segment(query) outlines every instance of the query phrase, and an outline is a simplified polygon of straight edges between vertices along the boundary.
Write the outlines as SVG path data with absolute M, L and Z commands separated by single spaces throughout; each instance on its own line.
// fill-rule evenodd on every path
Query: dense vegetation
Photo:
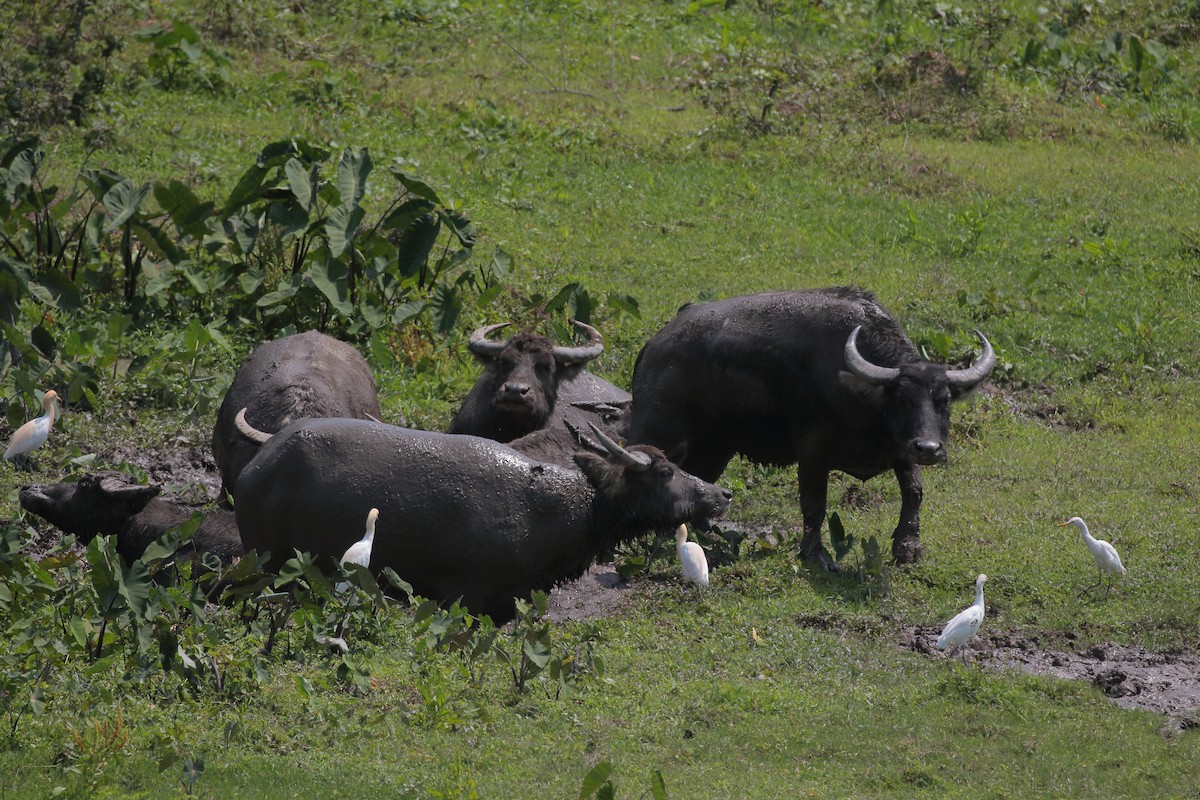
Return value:
M 619 796 L 1186 796 L 1195 789 L 1198 735 L 1146 712 L 1121 711 L 1090 686 L 955 665 L 896 648 L 900 627 L 938 624 L 968 603 L 975 573 L 988 572 L 988 628 L 1062 650 L 1116 640 L 1172 653 L 1200 648 L 1198 503 L 1200 234 L 1199 3 L 1194 0 L 962 4 L 925 2 L 463 2 L 455 0 L 319 3 L 67 0 L 3 6 L 0 43 L 0 379 L 8 424 L 20 424 L 53 387 L 67 408 L 32 476 L 6 468 L 0 577 L 0 796 L 135 796 L 384 792 L 403 797 Z M 683 303 L 759 290 L 840 283 L 873 289 L 932 359 L 968 359 L 976 326 L 995 343 L 1002 363 L 978 399 L 955 410 L 949 467 L 927 471 L 924 563 L 903 571 L 880 563 L 875 548 L 894 525 L 899 493 L 888 480 L 833 482 L 842 576 L 815 575 L 795 559 L 790 532 L 800 525 L 792 473 L 738 462 L 725 474 L 738 524 L 775 530 L 778 545 L 712 536 L 713 592 L 685 589 L 661 541 L 620 553 L 624 569 L 642 576 L 631 605 L 595 623 L 548 624 L 536 597 L 512 628 L 472 627 L 468 610 L 388 606 L 365 571 L 343 593 L 299 555 L 278 577 L 241 561 L 226 606 L 204 603 L 213 576 L 173 561 L 182 530 L 130 565 L 105 540 L 79 547 L 19 511 L 15 487 L 105 466 L 141 474 L 129 452 L 205 440 L 233 368 L 257 341 L 314 326 L 357 343 L 376 371 L 386 416 L 440 429 L 476 374 L 463 342 L 474 325 L 502 319 L 566 337 L 571 316 L 599 325 L 609 345 L 596 370 L 625 386 L 639 345 Z M 1086 551 L 1054 524 L 1075 513 L 1120 547 L 1131 575 L 1103 600 L 1077 593 L 1093 577 Z

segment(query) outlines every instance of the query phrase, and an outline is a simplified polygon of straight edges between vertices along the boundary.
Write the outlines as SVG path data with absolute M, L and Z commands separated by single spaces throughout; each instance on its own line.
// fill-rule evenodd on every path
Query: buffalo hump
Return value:
M 257 445 L 245 439 L 236 429 L 234 417 L 241 408 L 249 408 L 249 421 L 259 429 L 273 434 L 298 419 L 324 417 L 379 418 L 381 414 L 375 383 L 369 365 L 354 347 L 318 332 L 312 331 L 285 337 L 259 345 L 238 369 L 218 412 L 212 442 L 214 457 L 222 479 L 222 495 L 233 490 L 238 476 L 258 450 Z

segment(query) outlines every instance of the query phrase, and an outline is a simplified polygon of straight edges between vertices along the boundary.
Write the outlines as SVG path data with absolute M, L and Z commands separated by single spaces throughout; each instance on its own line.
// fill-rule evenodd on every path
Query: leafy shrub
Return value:
M 281 141 L 265 147 L 222 204 L 202 200 L 180 180 L 137 183 L 106 169 L 83 169 L 80 191 L 64 192 L 43 182 L 45 154 L 36 139 L 11 140 L 0 154 L 0 321 L 5 336 L 0 355 L 0 383 L 10 395 L 30 396 L 40 381 L 68 387 L 67 400 L 96 406 L 103 373 L 113 382 L 135 381 L 157 398 L 194 397 L 193 412 L 206 413 L 225 386 L 222 380 L 200 368 L 215 353 L 233 354 L 222 331 L 247 326 L 266 336 L 297 329 L 317 329 L 355 338 L 385 327 L 419 324 L 438 336 L 452 331 L 469 300 L 483 305 L 495 298 L 508 271 L 508 257 L 498 249 L 487 264 L 468 270 L 476 240 L 474 224 L 428 184 L 408 174 L 398 161 L 388 169 L 398 190 L 374 218 L 364 205 L 374 162 L 366 148 L 347 148 L 339 157 L 301 141 Z M 127 357 L 129 330 L 159 323 L 188 358 Z M 585 291 L 575 291 L 561 303 L 590 303 Z M 180 391 L 179 380 L 201 391 Z
M 153 49 L 147 58 L 146 64 L 150 77 L 149 84 L 170 90 L 196 85 L 214 91 L 223 88 L 229 81 L 230 60 L 223 51 L 204 42 L 195 29 L 185 23 L 176 20 L 168 25 L 153 26 L 139 31 L 134 35 L 138 40 L 151 44 Z
M 82 125 L 102 94 L 109 80 L 111 58 L 123 45 L 116 35 L 104 32 L 105 21 L 96 17 L 104 8 L 89 0 L 68 0 L 60 3 L 7 3 L 0 6 L 0 29 L 5 33 L 0 39 L 0 135 L 19 136 L 51 126 L 67 123 Z

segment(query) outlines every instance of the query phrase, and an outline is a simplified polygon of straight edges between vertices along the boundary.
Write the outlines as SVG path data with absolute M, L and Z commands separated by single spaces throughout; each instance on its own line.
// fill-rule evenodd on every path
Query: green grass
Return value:
M 901 3 L 891 17 L 840 5 L 739 4 L 690 12 L 680 3 L 395 3 L 292 15 L 257 1 L 235 11 L 232 87 L 224 94 L 139 87 L 146 46 L 131 42 L 118 56 L 119 75 L 96 117 L 111 128 L 111 143 L 90 154 L 81 129 L 43 130 L 51 173 L 65 186 L 85 162 L 143 180 L 178 177 L 219 203 L 264 144 L 294 135 L 331 147 L 369 146 L 378 165 L 402 156 L 480 226 L 482 255 L 498 245 L 515 257 L 512 292 L 488 309 L 467 308 L 458 334 L 447 341 L 411 341 L 404 358 L 372 356 L 386 416 L 423 428 L 442 428 L 477 373 L 462 344 L 470 326 L 519 312 L 523 298 L 581 280 L 596 299 L 608 347 L 596 371 L 626 386 L 639 346 L 685 302 L 762 290 L 853 283 L 873 290 L 936 361 L 968 356 L 976 326 L 994 342 L 1002 363 L 986 391 L 954 409 L 949 465 L 926 471 L 922 564 L 873 577 L 811 575 L 786 544 L 714 571 L 712 593 L 685 590 L 670 561 L 654 565 L 630 608 L 600 622 L 605 676 L 586 676 L 574 697 L 551 699 L 543 682 L 519 696 L 498 664 L 474 687 L 455 656 L 418 654 L 408 616 L 400 611 L 355 648 L 377 683 L 366 695 L 345 690 L 331 657 L 314 648 L 271 660 L 264 688 L 239 699 L 164 693 L 163 682 L 81 664 L 48 690 L 45 714 L 24 716 L 13 738 L 0 728 L 0 797 L 186 795 L 181 759 L 203 756 L 197 796 L 573 797 L 591 766 L 608 759 L 620 797 L 640 797 L 658 768 L 672 797 L 1195 797 L 1200 740 L 1194 728 L 1167 734 L 1163 717 L 1119 709 L 1090 686 L 981 669 L 900 649 L 901 627 L 939 624 L 968 604 L 975 574 L 988 573 L 986 628 L 1195 651 L 1200 645 L 1200 477 L 1200 339 L 1193 309 L 1200 305 L 1200 164 L 1197 125 L 1166 137 L 1154 120 L 1197 119 L 1195 47 L 1175 47 L 1181 77 L 1148 100 L 1118 88 L 1061 92 L 1052 73 L 1030 81 L 998 68 L 978 95 L 947 99 L 930 86 L 908 87 L 905 103 L 926 92 L 921 114 L 889 123 L 864 65 L 932 48 L 964 64 L 970 38 L 931 23 L 922 3 Z M 212 420 L 185 421 L 187 381 L 176 377 L 178 401 L 119 383 L 90 417 L 71 407 L 33 475 L 3 472 L 0 515 L 45 530 L 16 507 L 16 486 L 61 478 L 81 447 L 112 441 L 152 447 L 181 433 L 203 443 Z M 777 113 L 766 136 L 748 133 L 744 115 L 761 109 L 763 85 L 750 80 L 724 104 L 703 105 L 687 86 L 712 67 L 713 80 L 778 69 L 793 100 L 813 102 L 785 68 L 793 55 L 824 94 L 823 112 Z M 734 463 L 722 481 L 737 492 L 731 520 L 788 531 L 800 526 L 793 471 Z M 1182 4 L 1106 3 L 1075 31 L 1085 42 L 1118 28 L 1145 34 L 1183 24 Z M 1077 597 L 1095 572 L 1075 530 L 1057 525 L 1076 513 L 1118 546 L 1130 573 L 1105 600 Z M 887 540 L 898 515 L 899 491 L 887 475 L 866 484 L 881 500 L 858 509 L 837 505 L 850 480 L 834 476 L 829 499 L 853 535 Z M 1012 2 L 1016 20 L 997 49 L 1017 51 L 1037 29 L 1034 4 Z M 636 297 L 640 316 L 619 315 L 603 300 L 612 291 Z M 417 7 L 430 21 L 378 22 L 380 10 Z M 119 713 L 124 728 L 108 748 L 92 735 L 101 721 L 110 733 Z M 371 177 L 370 198 L 391 196 L 382 168 Z M 894 51 L 871 50 L 884 27 L 896 34 Z M 580 636 L 581 625 L 561 625 L 558 640 Z M 165 2 L 157 16 L 188 12 Z

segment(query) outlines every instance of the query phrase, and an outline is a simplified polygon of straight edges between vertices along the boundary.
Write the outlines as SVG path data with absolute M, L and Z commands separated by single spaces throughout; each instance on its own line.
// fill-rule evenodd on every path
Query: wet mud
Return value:
M 989 669 L 1018 671 L 1034 675 L 1086 682 L 1098 688 L 1116 704 L 1125 708 L 1149 710 L 1170 717 L 1178 728 L 1200 727 L 1200 653 L 1183 651 L 1167 652 L 1152 651 L 1136 646 L 1109 643 L 1081 643 L 1073 650 L 1061 634 L 1021 634 L 1000 631 L 977 635 L 969 644 L 966 654 L 967 661 Z M 933 646 L 941 631 L 941 626 L 910 626 L 902 631 L 899 642 L 901 648 L 940 658 L 960 658 L 943 654 Z

